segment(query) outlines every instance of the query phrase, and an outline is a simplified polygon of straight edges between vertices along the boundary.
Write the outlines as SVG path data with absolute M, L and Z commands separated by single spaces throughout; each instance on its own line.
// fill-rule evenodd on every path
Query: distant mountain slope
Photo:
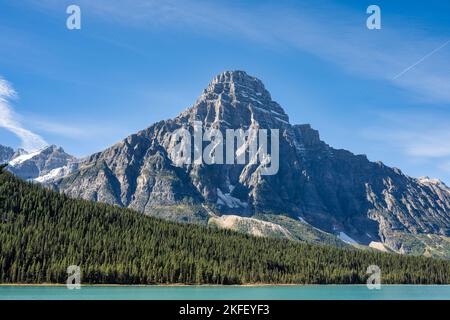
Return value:
M 147 217 L 127 209 L 76 199 L 71 199 L 61 193 L 56 193 L 34 183 L 27 183 L 0 168 L 0 283 L 66 283 L 68 265 L 78 265 L 81 269 L 83 283 L 157 284 L 162 283 L 215 284 L 270 283 L 335 283 L 365 283 L 367 266 L 375 264 L 381 268 L 382 283 L 441 284 L 450 284 L 450 262 L 422 257 L 413 257 L 305 244 L 269 238 L 257 238 L 233 232 L 207 229 L 193 224 L 180 224 Z
M 12 158 L 14 154 L 14 150 L 11 148 L 6 146 L 0 145 L 0 164 L 6 163 L 7 162 Z
M 159 122 L 127 138 L 102 152 L 90 156 L 72 173 L 54 183 L 55 188 L 62 190 L 71 196 L 113 204 L 134 209 L 147 214 L 154 214 L 156 207 L 159 216 L 178 220 L 196 220 L 206 224 L 211 212 L 215 216 L 230 215 L 245 217 L 253 217 L 266 214 L 287 216 L 298 222 L 303 221 L 316 228 L 362 245 L 381 243 L 395 252 L 450 257 L 450 189 L 442 182 L 412 178 L 403 174 L 399 169 L 389 167 L 379 162 L 370 162 L 365 155 L 355 155 L 348 151 L 335 149 L 320 140 L 319 133 L 308 125 L 293 125 L 280 105 L 273 100 L 261 81 L 241 71 L 227 71 L 215 77 L 192 107 L 182 113 L 174 119 Z M 204 130 L 213 127 L 224 133 L 225 129 L 251 128 L 280 129 L 280 167 L 278 173 L 272 176 L 261 176 L 261 164 L 223 165 L 190 164 L 181 168 L 175 167 L 169 156 L 174 148 L 170 142 L 171 133 L 182 127 L 192 128 L 194 121 L 201 121 Z M 184 209 L 175 215 L 173 209 L 181 205 Z M 198 210 L 201 205 L 205 210 Z
M 35 180 L 38 182 L 45 182 L 65 175 L 72 171 L 73 167 L 76 162 L 76 158 L 68 154 L 60 147 L 52 145 L 39 150 L 28 152 L 20 148 L 14 152 L 12 148 L 6 148 L 10 150 L 10 157 L 4 161 L 8 163 L 8 169 L 16 175 L 26 180 Z M 0 157 L 1 155 L 1 148 L 0 150 Z

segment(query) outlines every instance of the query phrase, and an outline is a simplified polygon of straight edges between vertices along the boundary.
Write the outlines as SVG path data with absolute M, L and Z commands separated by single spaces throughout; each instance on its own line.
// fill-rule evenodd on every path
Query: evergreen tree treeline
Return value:
M 365 283 L 368 276 L 366 272 L 368 265 L 378 265 L 381 269 L 383 283 L 435 284 L 450 284 L 450 262 L 422 257 L 416 257 L 313 245 L 283 240 L 253 237 L 229 231 L 209 229 L 201 226 L 175 223 L 151 218 L 127 209 L 81 200 L 71 199 L 64 195 L 21 180 L 0 168 L 0 211 L 0 283 L 64 283 L 68 276 L 66 272 L 68 265 L 78 265 L 82 270 L 82 283 L 148 284 L 180 283 L 193 284 L 291 283 L 307 284 L 338 284 Z

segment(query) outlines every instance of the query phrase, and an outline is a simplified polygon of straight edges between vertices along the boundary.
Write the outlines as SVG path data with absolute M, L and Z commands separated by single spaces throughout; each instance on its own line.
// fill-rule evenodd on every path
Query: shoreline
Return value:
M 253 287 L 276 286 L 312 286 L 317 284 L 276 284 L 266 283 L 232 284 L 228 285 L 216 284 L 185 284 L 181 283 L 165 284 L 92 284 L 81 284 L 81 287 L 89 287 L 93 286 L 104 287 L 121 286 L 144 287 Z M 0 283 L 0 287 L 3 286 L 58 286 L 66 286 L 66 284 L 56 283 Z M 316 285 L 321 285 L 320 283 Z
M 366 284 L 279 284 L 265 283 L 233 284 L 229 285 L 213 284 L 185 284 L 180 283 L 176 284 L 81 284 L 81 287 L 150 287 L 286 287 L 299 286 L 303 287 L 324 286 L 366 286 Z M 0 287 L 65 287 L 67 284 L 55 283 L 0 283 Z M 450 284 L 385 284 L 382 286 L 450 286 Z

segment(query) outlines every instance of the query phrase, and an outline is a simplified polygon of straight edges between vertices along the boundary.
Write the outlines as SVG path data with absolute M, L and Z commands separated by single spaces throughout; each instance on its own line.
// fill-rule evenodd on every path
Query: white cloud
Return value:
M 96 128 L 87 127 L 86 125 L 82 126 L 78 126 L 68 125 L 61 122 L 53 121 L 49 121 L 41 118 L 37 116 L 32 116 L 34 117 L 29 117 L 26 121 L 27 125 L 40 131 L 58 135 L 61 136 L 78 139 L 81 138 L 91 137 Z
M 389 15 L 389 19 L 383 19 L 382 30 L 367 30 L 366 25 L 367 14 L 363 5 L 360 9 L 353 9 L 336 1 L 322 1 L 312 4 L 305 1 L 297 3 L 295 8 L 287 4 L 261 2 L 248 5 L 237 2 L 224 2 L 200 0 L 136 0 L 125 3 L 120 0 L 78 0 L 77 4 L 92 17 L 97 17 L 106 23 L 119 24 L 125 27 L 156 30 L 173 30 L 200 34 L 216 38 L 225 36 L 243 39 L 265 45 L 270 45 L 277 50 L 288 48 L 294 48 L 316 56 L 345 70 L 360 77 L 386 81 L 391 85 L 408 91 L 412 99 L 434 103 L 450 103 L 450 75 L 447 68 L 450 57 L 450 45 L 443 45 L 450 40 L 447 34 L 431 34 L 427 31 L 427 26 L 422 26 L 409 16 Z M 60 0 L 43 0 L 38 2 L 30 0 L 26 3 L 44 8 L 48 11 L 60 15 L 62 4 Z M 122 46 L 134 51 L 140 51 L 132 45 L 123 43 Z M 109 40 L 109 42 L 121 45 L 119 40 Z
M 375 141 L 379 141 L 391 146 L 405 155 L 410 157 L 426 159 L 437 159 L 441 158 L 445 159 L 450 157 L 450 122 L 445 116 L 439 117 L 439 114 L 432 116 L 422 112 L 411 112 L 407 115 L 393 112 L 391 113 L 380 113 L 375 116 L 382 125 L 369 128 L 363 131 L 363 135 L 367 138 Z
M 406 17 L 391 17 L 383 26 L 381 30 L 371 31 L 366 28 L 365 20 L 367 16 L 365 10 L 355 10 L 328 2 L 321 2 L 320 10 L 315 9 L 310 5 L 303 3 L 301 8 L 290 8 L 289 5 L 267 4 L 255 4 L 251 6 L 227 2 L 227 4 L 209 1 L 138 0 L 125 4 L 118 0 L 102 0 L 94 1 L 78 0 L 82 9 L 110 23 L 117 23 L 127 27 L 175 29 L 182 32 L 186 30 L 214 37 L 228 36 L 244 38 L 250 41 L 271 45 L 275 48 L 295 48 L 319 57 L 342 68 L 346 71 L 366 78 L 381 79 L 395 86 L 406 89 L 421 99 L 425 99 L 431 102 L 450 102 L 450 75 L 443 67 L 450 58 L 449 50 L 450 46 L 442 47 L 449 39 L 443 36 L 427 34 L 421 26 L 415 24 Z M 53 0 L 47 0 L 39 4 L 54 8 L 59 2 Z M 416 65 L 399 77 L 395 76 L 412 65 Z M 443 47 L 437 53 L 432 50 Z
M 399 148 L 403 149 L 404 153 L 409 156 L 428 158 L 438 158 L 450 156 L 450 130 L 440 129 L 436 130 L 431 128 L 429 130 L 417 131 L 394 131 L 386 133 L 384 136 L 389 138 L 391 142 L 396 142 L 400 144 Z
M 414 110 L 410 110 L 409 114 L 405 114 L 398 112 L 385 112 L 373 114 L 373 119 L 376 124 L 362 130 L 362 137 L 367 140 L 367 144 L 372 146 L 375 150 L 379 150 L 386 154 L 384 160 L 390 159 L 392 165 L 401 167 L 406 173 L 415 176 L 432 176 L 449 182 L 450 175 L 450 121 L 445 111 L 430 114 L 424 110 Z
M 38 115 L 30 114 L 24 121 L 28 127 L 38 130 L 39 132 L 43 132 L 55 135 L 59 137 L 64 137 L 76 140 L 92 140 L 92 137 L 100 138 L 101 137 L 110 137 L 112 134 L 117 133 L 117 125 L 113 123 L 107 123 L 105 118 L 101 127 L 93 122 L 89 123 L 85 119 L 81 124 L 81 120 L 75 121 L 75 120 L 68 124 L 66 119 L 63 120 L 43 118 Z
M 434 134 L 433 137 L 419 138 L 417 135 L 418 141 L 412 144 L 406 146 L 406 151 L 408 155 L 421 157 L 436 158 L 450 156 L 450 132 L 444 132 L 442 133 Z
M 10 104 L 11 100 L 16 98 L 17 94 L 9 82 L 1 78 L 0 79 L 0 127 L 5 129 L 13 133 L 20 138 L 22 144 L 21 147 L 28 151 L 32 151 L 44 147 L 49 144 L 40 136 L 25 128 L 23 126 L 18 119 L 18 116 L 14 112 Z
M 394 160 L 398 155 L 402 159 L 402 169 L 408 169 L 416 176 L 432 176 L 449 181 L 450 167 L 450 120 L 444 115 L 437 114 L 431 115 L 421 111 L 414 111 L 407 115 L 393 112 L 391 113 L 378 113 L 373 117 L 381 124 L 366 129 L 362 132 L 364 137 L 379 147 L 385 149 Z

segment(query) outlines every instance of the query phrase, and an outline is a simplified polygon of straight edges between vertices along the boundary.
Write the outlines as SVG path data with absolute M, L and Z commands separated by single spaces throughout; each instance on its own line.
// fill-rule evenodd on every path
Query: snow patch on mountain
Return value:
M 304 218 L 300 217 L 298 217 L 298 220 L 305 224 L 309 225 L 309 224 Z
M 15 158 L 8 163 L 11 166 L 15 166 L 33 158 L 34 157 L 40 154 L 44 149 L 40 149 L 40 150 L 34 152 L 23 154 Z
M 338 238 L 344 242 L 350 244 L 358 244 L 358 242 L 349 236 L 345 233 L 343 232 L 339 232 Z
M 449 189 L 449 188 L 444 182 L 439 179 L 426 177 L 421 177 L 417 179 L 418 182 L 423 185 L 430 185 L 437 186 L 444 189 Z
M 50 171 L 49 173 L 34 179 L 34 181 L 41 183 L 43 183 L 56 179 L 56 178 L 64 176 L 64 168 L 60 167 L 62 168 L 57 168 Z
M 244 208 L 248 206 L 248 204 L 244 202 L 243 202 L 239 199 L 232 196 L 228 193 L 223 193 L 220 188 L 217 188 L 217 197 L 218 195 L 217 204 L 220 205 L 224 205 L 230 208 Z
M 40 183 L 44 183 L 62 177 L 71 172 L 74 168 L 72 164 L 78 160 L 67 153 L 61 148 L 54 145 L 51 145 L 36 151 L 28 152 L 22 149 L 18 149 L 8 161 L 8 170 L 19 177 L 25 180 L 32 180 Z

